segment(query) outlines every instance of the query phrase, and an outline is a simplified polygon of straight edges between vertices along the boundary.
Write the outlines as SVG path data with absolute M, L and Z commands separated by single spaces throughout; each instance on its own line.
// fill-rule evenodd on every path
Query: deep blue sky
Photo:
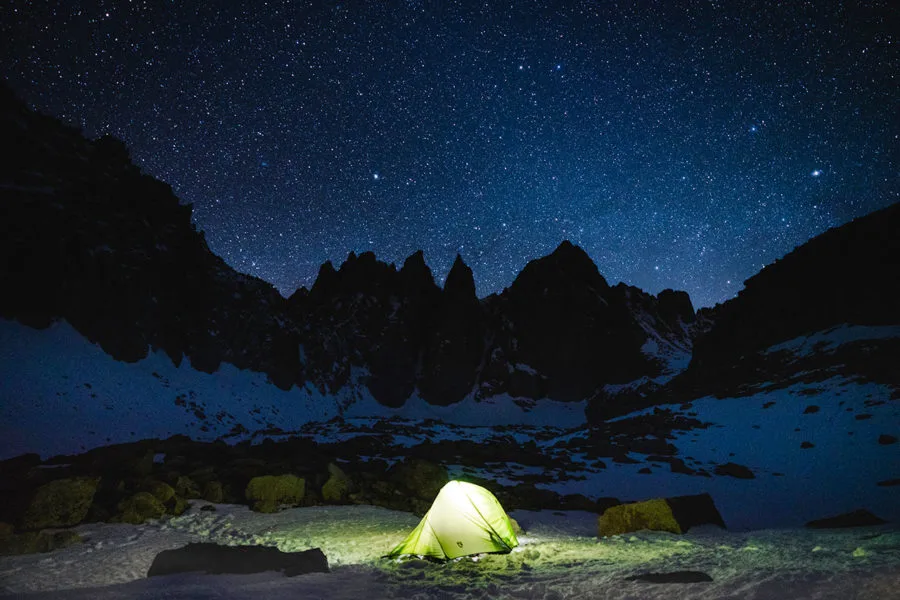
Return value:
M 503 289 L 528 260 L 547 254 L 566 238 L 584 247 L 610 282 L 624 281 L 654 293 L 668 286 L 687 290 L 698 307 L 733 297 L 746 277 L 816 234 L 900 199 L 898 171 L 900 21 L 889 0 L 849 9 L 836 2 L 512 2 L 410 2 L 248 2 L 243 10 L 231 2 L 5 2 L 2 11 L 0 66 L 10 85 L 34 107 L 84 128 L 89 135 L 113 134 L 127 141 L 138 164 L 173 187 L 195 209 L 194 218 L 214 249 L 236 268 L 269 280 L 285 294 L 312 282 L 322 261 L 342 262 L 348 252 L 369 250 L 394 263 L 421 248 L 440 283 L 458 251 L 472 267 L 480 295 Z

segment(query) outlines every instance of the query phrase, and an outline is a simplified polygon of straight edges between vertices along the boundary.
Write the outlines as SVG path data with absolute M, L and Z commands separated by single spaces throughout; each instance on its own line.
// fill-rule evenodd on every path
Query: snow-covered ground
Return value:
M 414 398 L 398 409 L 385 408 L 366 395 L 328 396 L 310 386 L 283 391 L 269 382 L 264 374 L 239 370 L 225 363 L 212 375 L 195 370 L 186 358 L 177 368 L 163 352 L 156 352 L 135 363 L 117 362 L 63 321 L 39 331 L 13 321 L 0 319 L 0 444 L 0 461 L 30 451 L 46 456 L 77 453 L 104 445 L 184 434 L 198 440 L 212 440 L 222 437 L 234 443 L 261 431 L 294 431 L 309 422 L 324 422 L 336 416 L 421 419 L 429 418 L 457 424 L 502 425 L 525 423 L 536 425 L 576 426 L 584 423 L 584 402 L 565 403 L 548 400 L 524 402 L 504 396 L 480 402 L 470 398 L 452 407 L 431 406 Z
M 713 527 L 696 528 L 682 536 L 651 532 L 597 539 L 597 515 L 576 512 L 516 511 L 511 514 L 525 530 L 514 553 L 464 558 L 445 564 L 409 559 L 397 561 L 381 558 L 413 528 L 419 519 L 407 513 L 363 506 L 297 508 L 270 515 L 253 513 L 244 507 L 218 505 L 216 512 L 200 511 L 201 501 L 182 517 L 138 526 L 97 524 L 78 527 L 86 542 L 50 554 L 0 558 L 0 594 L 4 597 L 94 599 L 147 598 L 216 598 L 226 600 L 241 598 L 327 598 L 331 599 L 386 598 L 503 598 L 712 599 L 722 598 L 795 599 L 897 598 L 900 587 L 900 530 L 884 527 L 843 530 L 769 530 L 746 533 L 727 532 Z M 251 575 L 211 575 L 191 574 L 145 578 L 156 553 L 195 541 L 208 541 L 233 545 L 254 544 L 275 545 L 285 552 L 321 547 L 330 561 L 331 573 L 285 577 L 277 572 Z M 684 584 L 657 584 L 629 581 L 629 576 L 687 570 L 707 573 L 713 582 Z

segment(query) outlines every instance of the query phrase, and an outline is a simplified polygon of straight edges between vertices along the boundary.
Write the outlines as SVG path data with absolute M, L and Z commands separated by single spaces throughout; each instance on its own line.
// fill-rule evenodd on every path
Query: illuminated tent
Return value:
M 440 490 L 431 507 L 418 525 L 401 544 L 392 550 L 388 557 L 395 557 L 403 555 L 417 555 L 441 559 L 451 559 L 463 556 L 481 553 L 508 552 L 518 545 L 511 521 L 494 495 L 480 486 L 460 481 L 450 481 Z

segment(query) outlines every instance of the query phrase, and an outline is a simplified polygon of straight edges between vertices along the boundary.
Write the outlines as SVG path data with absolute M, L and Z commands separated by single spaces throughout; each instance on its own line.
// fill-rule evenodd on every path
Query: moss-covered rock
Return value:
M 165 504 L 165 506 L 167 513 L 176 516 L 182 515 L 190 507 L 190 503 L 183 497 L 175 495 Z
M 347 501 L 352 487 L 352 483 L 349 477 L 335 464 L 329 463 L 328 468 L 329 474 L 329 478 L 323 486 L 321 492 L 323 500 L 328 503 L 343 503 Z
M 166 514 L 166 506 L 154 496 L 148 492 L 139 492 L 123 501 L 118 505 L 119 513 L 114 519 L 114 521 L 135 524 L 140 524 L 150 519 L 160 518 Z
M 253 510 L 259 512 L 275 512 L 280 504 L 298 504 L 302 501 L 305 494 L 305 480 L 294 475 L 287 474 L 275 476 L 261 476 L 252 478 L 245 489 L 245 497 Z
M 0 536 L 0 555 L 15 555 L 39 553 L 44 553 L 69 546 L 83 541 L 81 537 L 77 532 L 70 530 L 62 530 L 53 532 L 48 531 L 30 532 Z
M 391 468 L 388 474 L 391 482 L 406 493 L 418 499 L 425 501 L 430 504 L 444 485 L 450 480 L 446 468 L 439 464 L 420 459 L 408 459 Z
M 619 535 L 624 533 L 638 531 L 643 529 L 659 531 L 665 531 L 679 534 L 683 533 L 682 529 L 674 516 L 669 504 L 663 499 L 654 499 L 646 501 L 615 506 L 607 509 L 599 518 L 599 536 Z
M 50 482 L 38 488 L 33 497 L 22 519 L 22 528 L 28 530 L 33 530 L 57 527 L 68 527 L 76 525 L 83 521 L 87 514 L 92 502 L 99 482 L 99 478 L 81 478 L 62 479 Z
M 145 484 L 144 489 L 162 503 L 165 504 L 174 498 L 176 494 L 175 489 L 171 486 L 163 482 L 152 480 Z
M 201 493 L 196 483 L 190 478 L 186 476 L 179 476 L 174 487 L 176 494 L 184 498 L 194 499 L 201 498 Z
M 222 484 L 218 481 L 210 481 L 205 484 L 202 493 L 202 498 L 207 501 L 218 504 L 224 502 L 224 490 Z

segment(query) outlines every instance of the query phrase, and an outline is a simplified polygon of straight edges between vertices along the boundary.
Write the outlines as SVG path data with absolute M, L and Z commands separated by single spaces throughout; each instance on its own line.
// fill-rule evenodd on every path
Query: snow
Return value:
M 622 464 L 609 461 L 609 467 L 596 473 L 584 465 L 582 470 L 569 470 L 569 479 L 551 484 L 537 484 L 562 493 L 581 493 L 591 497 L 613 496 L 622 499 L 640 500 L 654 497 L 710 492 L 730 529 L 749 529 L 767 526 L 795 526 L 816 519 L 864 507 L 885 519 L 900 520 L 900 504 L 897 487 L 878 486 L 876 482 L 900 476 L 900 454 L 896 445 L 878 444 L 879 434 L 896 432 L 900 417 L 900 403 L 890 400 L 891 390 L 886 386 L 835 377 L 824 382 L 796 384 L 790 387 L 739 398 L 702 398 L 691 402 L 689 407 L 670 405 L 638 411 L 611 421 L 627 419 L 662 408 L 712 424 L 709 428 L 676 433 L 673 442 L 688 467 L 712 470 L 715 465 L 731 462 L 748 466 L 754 473 L 755 479 L 738 479 L 726 476 L 704 477 L 672 473 L 664 462 L 650 474 L 636 473 L 648 463 Z M 804 414 L 807 405 L 819 406 L 819 412 Z M 811 449 L 800 448 L 802 442 L 815 444 Z M 856 420 L 857 415 L 871 415 L 863 420 Z M 587 477 L 582 480 L 574 479 L 577 474 Z
M 781 351 L 789 351 L 798 356 L 807 356 L 815 352 L 832 352 L 840 345 L 854 342 L 895 338 L 900 338 L 900 326 L 865 326 L 844 324 L 842 325 L 808 335 L 800 336 L 772 346 L 765 350 L 763 354 L 769 354 Z
M 311 389 L 293 389 L 286 392 L 269 383 L 264 374 L 240 370 L 226 363 L 210 375 L 193 369 L 186 358 L 177 368 L 163 352 L 155 352 L 135 364 L 112 360 L 100 347 L 90 343 L 65 322 L 57 322 L 42 330 L 35 330 L 13 321 L 0 320 L 0 398 L 0 460 L 31 451 L 46 456 L 75 453 L 103 445 L 185 434 L 199 440 L 211 440 L 228 435 L 238 423 L 253 431 L 274 426 L 290 431 L 309 421 L 327 420 L 340 413 L 335 401 Z
M 294 508 L 270 515 L 254 513 L 243 507 L 216 504 L 216 512 L 200 511 L 200 501 L 184 516 L 137 526 L 94 524 L 77 528 L 87 542 L 48 554 L 0 558 L 0 593 L 14 598 L 28 592 L 31 599 L 210 598 L 229 600 L 240 598 L 453 598 L 607 598 L 611 600 L 646 598 L 684 599 L 689 598 L 891 598 L 900 583 L 900 530 L 885 527 L 842 530 L 770 530 L 739 534 L 710 527 L 696 528 L 682 536 L 652 531 L 600 539 L 596 538 L 596 515 L 581 512 L 515 511 L 510 514 L 525 530 L 514 553 L 468 557 L 443 564 L 414 559 L 392 560 L 381 558 L 417 524 L 418 518 L 411 514 L 363 506 Z M 274 545 L 286 552 L 322 547 L 332 571 L 289 578 L 275 572 L 241 576 L 190 574 L 149 578 L 144 577 L 156 553 L 200 541 L 238 545 L 251 544 Z M 697 570 L 712 576 L 712 583 L 662 585 L 627 581 L 627 577 L 642 573 Z
M 184 434 L 198 440 L 212 440 L 222 437 L 231 443 L 249 438 L 260 439 L 253 432 L 274 430 L 295 431 L 306 423 L 321 423 L 338 416 L 376 418 L 437 419 L 448 423 L 477 425 L 544 424 L 551 422 L 563 428 L 585 424 L 584 402 L 525 401 L 504 395 L 478 401 L 471 397 L 451 407 L 432 406 L 414 396 L 400 409 L 389 409 L 377 403 L 366 391 L 324 395 L 311 386 L 284 391 L 269 382 L 265 374 L 239 370 L 225 363 L 212 375 L 194 369 L 187 358 L 177 368 L 163 352 L 153 352 L 137 363 L 114 361 L 98 346 L 87 341 L 66 322 L 57 322 L 40 331 L 14 321 L 0 320 L 0 410 L 0 460 L 33 451 L 45 458 L 53 455 L 77 453 L 104 445 Z M 354 368 L 353 380 L 366 376 L 365 369 Z M 249 434 L 235 433 L 238 426 L 244 426 Z

